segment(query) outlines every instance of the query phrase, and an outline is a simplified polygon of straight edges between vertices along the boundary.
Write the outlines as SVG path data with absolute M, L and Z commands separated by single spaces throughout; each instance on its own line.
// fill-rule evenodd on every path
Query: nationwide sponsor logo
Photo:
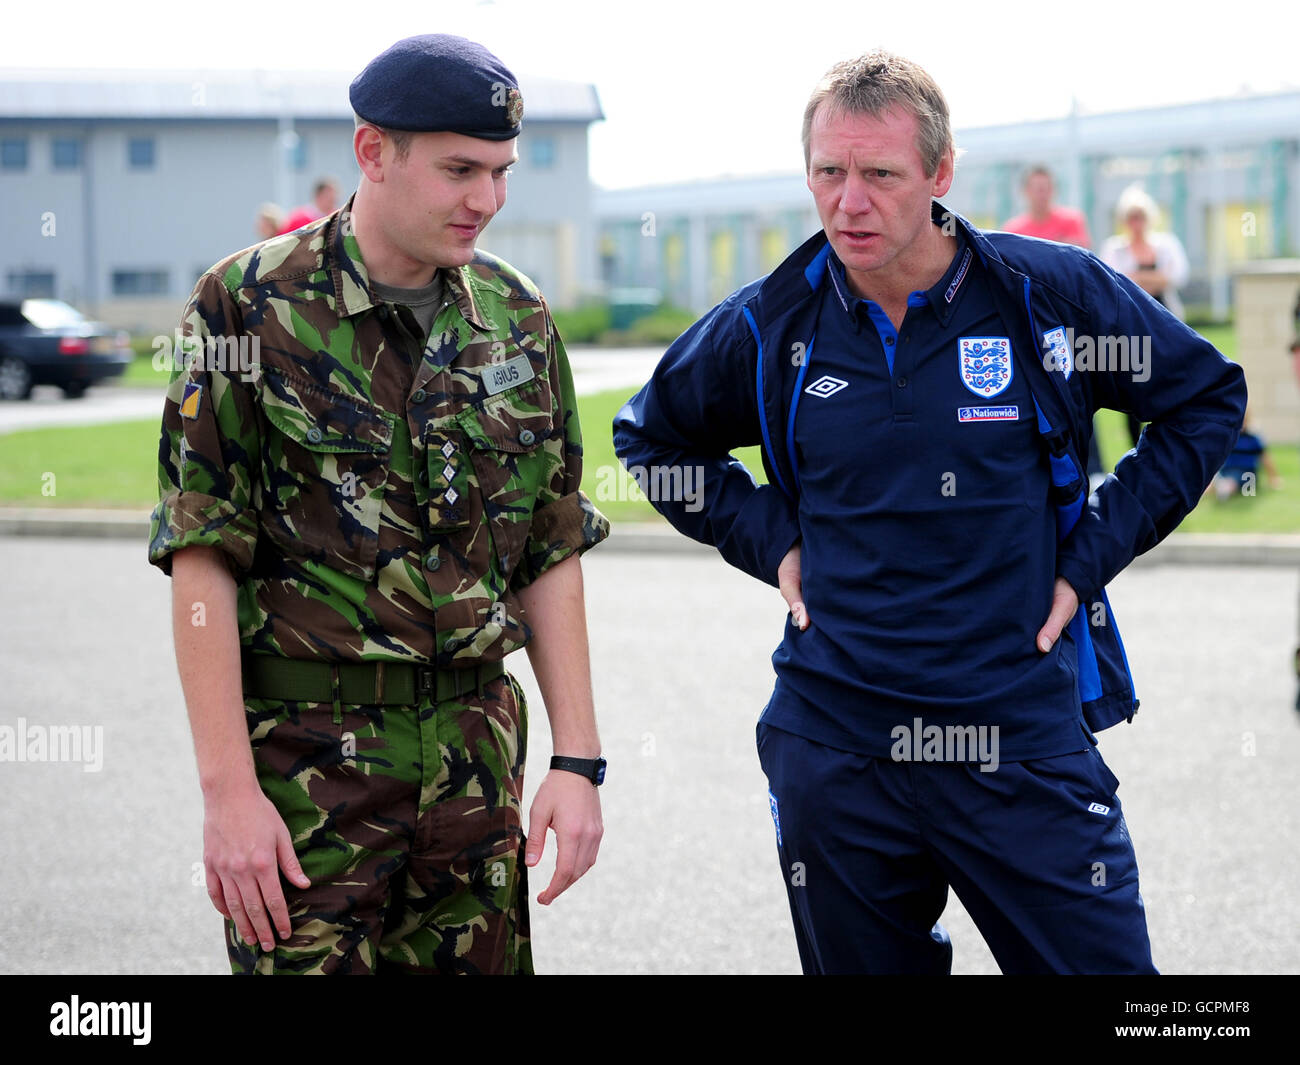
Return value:
M 1017 405 L 1004 406 L 964 407 L 958 408 L 958 416 L 959 422 L 973 422 L 1017 420 L 1019 416 Z
M 967 248 L 957 273 L 945 293 L 945 302 L 951 304 L 966 275 L 972 259 L 972 251 Z
M 1010 340 L 1005 337 L 961 337 L 959 341 L 959 369 L 962 382 L 973 393 L 983 398 L 989 398 L 1003 392 L 1011 382 L 1013 375 Z
M 824 398 L 834 394 L 848 386 L 848 382 L 828 375 L 824 375 L 804 389 L 805 393 Z

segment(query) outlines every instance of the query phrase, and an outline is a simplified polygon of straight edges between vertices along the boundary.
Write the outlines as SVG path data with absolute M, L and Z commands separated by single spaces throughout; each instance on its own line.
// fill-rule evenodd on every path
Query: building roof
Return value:
M 353 75 L 340 72 L 322 72 L 197 70 L 179 71 L 9 69 L 0 80 L 0 119 L 183 119 L 187 120 L 276 119 L 286 112 L 296 119 L 353 119 L 347 92 Z M 523 76 L 519 78 L 525 102 L 525 121 L 595 122 L 605 118 L 594 84 Z
M 1012 159 L 1054 159 L 1074 151 L 1100 157 L 1132 153 L 1147 156 L 1175 149 L 1199 148 L 1212 153 L 1271 139 L 1288 140 L 1296 137 L 1296 115 L 1300 115 L 1300 91 L 1257 94 L 1117 112 L 1072 114 L 1060 118 L 954 129 L 955 144 L 967 154 L 959 167 L 969 168 Z M 811 206 L 804 173 L 798 169 L 783 173 L 735 177 L 723 175 L 658 185 L 596 190 L 593 205 L 598 218 L 623 219 L 639 217 L 643 211 L 718 213 Z
M 1271 94 L 1253 94 L 1124 111 L 1070 115 L 1051 119 L 954 130 L 956 144 L 983 155 L 1047 153 L 1071 144 L 1089 154 L 1113 154 L 1122 151 L 1156 152 L 1176 147 L 1233 145 L 1269 138 L 1295 138 L 1297 116 L 1300 112 L 1300 92 L 1289 91 Z
M 709 214 L 742 213 L 753 210 L 812 209 L 813 203 L 802 171 L 762 175 L 721 176 L 690 181 L 616 189 L 597 189 L 593 202 L 596 215 L 601 218 L 622 219 L 639 219 L 644 211 L 672 214 L 704 213 Z

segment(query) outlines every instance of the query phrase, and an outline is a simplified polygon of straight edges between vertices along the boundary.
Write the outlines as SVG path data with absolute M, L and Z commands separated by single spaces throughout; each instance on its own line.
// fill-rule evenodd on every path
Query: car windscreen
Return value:
M 46 299 L 27 299 L 22 302 L 22 313 L 31 324 L 41 329 L 53 329 L 84 324 L 88 320 L 74 308 L 62 301 Z

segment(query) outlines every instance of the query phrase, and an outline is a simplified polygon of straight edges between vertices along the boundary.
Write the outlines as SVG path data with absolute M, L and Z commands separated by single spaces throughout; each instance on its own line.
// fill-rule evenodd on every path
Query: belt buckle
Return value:
M 418 666 L 416 670 L 416 696 L 427 696 L 432 699 L 436 698 L 436 690 L 437 672 L 435 668 L 428 666 Z

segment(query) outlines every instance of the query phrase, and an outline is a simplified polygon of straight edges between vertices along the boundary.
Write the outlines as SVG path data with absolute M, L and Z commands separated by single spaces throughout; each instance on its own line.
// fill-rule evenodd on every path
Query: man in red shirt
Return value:
M 338 187 L 332 178 L 322 178 L 313 186 L 313 202 L 296 208 L 287 216 L 278 233 L 282 234 L 290 232 L 333 212 L 338 207 Z
M 1010 220 L 1002 227 L 1005 231 L 1090 248 L 1091 242 L 1085 218 L 1077 209 L 1053 206 L 1054 184 L 1052 174 L 1047 167 L 1040 165 L 1028 170 L 1022 187 L 1030 210 Z

